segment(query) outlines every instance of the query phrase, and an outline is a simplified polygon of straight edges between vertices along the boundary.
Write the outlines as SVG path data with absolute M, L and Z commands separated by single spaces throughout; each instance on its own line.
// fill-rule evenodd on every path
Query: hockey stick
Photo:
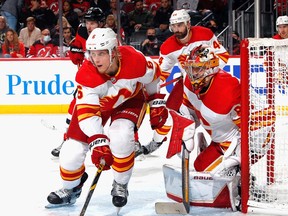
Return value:
M 62 133 L 64 133 L 64 129 L 61 129 L 44 119 L 41 119 L 41 124 L 48 129 L 56 131 Z
M 189 194 L 190 188 L 189 165 L 189 153 L 185 146 L 183 142 L 182 157 L 182 203 L 168 202 L 156 202 L 155 205 L 155 210 L 157 214 L 183 214 L 181 215 L 188 214 L 190 211 L 190 201 Z
M 189 191 L 189 180 L 190 182 L 189 175 L 189 153 L 185 146 L 184 142 L 182 145 L 183 146 L 182 153 L 182 196 L 183 200 L 182 201 L 185 208 L 186 209 L 186 213 L 189 213 L 190 209 Z
M 84 215 L 86 211 L 91 198 L 95 189 L 97 185 L 97 183 L 99 179 L 105 165 L 105 161 L 102 159 L 100 163 L 99 167 L 94 178 L 89 190 L 89 192 L 87 196 L 84 204 L 82 208 L 81 212 L 79 216 L 84 216 Z
M 177 77 L 171 80 L 160 85 L 160 88 L 164 87 L 179 80 L 180 79 L 184 77 L 182 76 L 178 76 L 180 77 Z

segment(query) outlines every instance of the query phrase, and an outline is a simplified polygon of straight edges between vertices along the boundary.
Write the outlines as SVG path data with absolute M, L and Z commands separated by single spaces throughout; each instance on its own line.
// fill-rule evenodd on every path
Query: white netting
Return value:
M 250 152 L 249 153 L 250 174 L 249 205 L 264 208 L 288 209 L 288 69 L 288 39 L 283 40 L 265 39 L 251 39 L 249 41 L 249 107 L 249 132 L 248 136 Z

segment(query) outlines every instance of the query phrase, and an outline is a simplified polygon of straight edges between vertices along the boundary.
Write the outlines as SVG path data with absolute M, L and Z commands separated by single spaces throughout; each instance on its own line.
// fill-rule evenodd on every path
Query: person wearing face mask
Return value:
M 31 45 L 28 51 L 26 56 L 27 58 L 44 57 L 59 57 L 59 47 L 53 43 L 51 38 L 50 35 L 50 30 L 48 29 L 44 29 L 41 33 L 41 38 L 33 43 L 33 45 Z
M 127 31 L 129 37 L 130 36 L 135 32 L 142 31 L 146 31 L 148 27 L 153 26 L 153 16 L 151 12 L 145 9 L 144 8 L 143 3 L 144 5 L 143 0 L 136 0 L 135 2 L 134 0 L 135 7 L 136 8 L 132 11 L 128 13 L 128 27 Z
M 162 41 L 159 41 L 156 37 L 156 29 L 153 27 L 149 28 L 148 27 L 146 34 L 147 38 L 141 43 L 140 50 L 145 56 L 159 56 L 159 52 Z

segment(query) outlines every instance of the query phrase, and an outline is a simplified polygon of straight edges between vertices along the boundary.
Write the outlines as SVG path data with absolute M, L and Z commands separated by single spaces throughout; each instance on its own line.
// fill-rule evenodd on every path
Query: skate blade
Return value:
M 120 216 L 120 210 L 123 208 L 121 207 L 116 207 L 116 215 L 119 216 Z
M 50 209 L 64 207 L 70 206 L 74 204 L 75 203 L 71 203 L 59 204 L 52 204 L 50 203 L 46 205 L 45 208 Z

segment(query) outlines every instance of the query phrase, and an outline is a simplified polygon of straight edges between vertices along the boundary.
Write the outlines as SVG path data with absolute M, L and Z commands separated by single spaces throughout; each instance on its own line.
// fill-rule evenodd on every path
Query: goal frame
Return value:
M 247 103 L 251 100 L 249 91 L 250 85 L 249 81 L 251 73 L 250 74 L 249 51 L 249 44 L 250 38 L 242 39 L 241 46 L 240 62 L 241 68 L 240 76 L 241 88 L 241 207 L 241 211 L 244 213 L 250 212 L 283 215 L 287 215 L 287 209 L 283 210 L 284 209 L 269 209 L 264 206 L 259 205 L 259 208 L 250 208 L 248 204 L 249 198 L 249 193 L 251 178 L 250 170 L 249 145 L 249 114 L 250 116 L 249 103 Z M 275 180 L 274 172 L 275 152 L 275 139 L 272 137 L 271 145 L 264 157 L 268 158 L 266 160 L 267 165 L 266 169 L 267 175 L 267 184 L 273 184 Z M 275 82 L 272 82 L 267 90 L 267 104 L 272 105 L 275 109 L 274 99 L 270 98 L 270 94 L 275 94 Z M 268 79 L 272 79 L 272 73 L 266 71 L 266 85 L 268 85 Z M 288 38 L 287 40 L 287 46 L 288 44 Z M 266 40 L 269 41 L 270 39 Z M 274 131 L 274 125 L 273 128 Z

